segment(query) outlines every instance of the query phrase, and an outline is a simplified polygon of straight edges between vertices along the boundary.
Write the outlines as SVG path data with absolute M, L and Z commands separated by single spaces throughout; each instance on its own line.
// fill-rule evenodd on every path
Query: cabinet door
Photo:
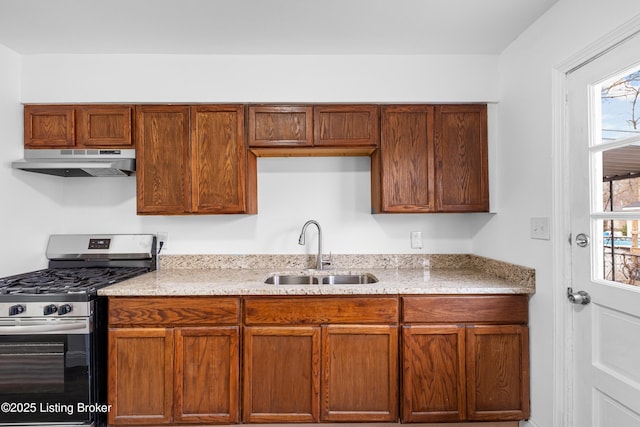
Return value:
M 320 327 L 286 327 L 247 327 L 244 331 L 244 365 L 243 420 L 247 422 L 263 423 L 282 422 L 317 422 L 319 418 L 320 334 Z
M 473 420 L 521 420 L 529 417 L 529 370 L 528 327 L 520 325 L 508 325 L 496 326 L 487 325 L 483 326 L 468 326 L 466 333 L 466 358 L 468 413 L 468 419 Z
M 175 330 L 175 392 L 174 421 L 180 423 L 222 423 L 229 424 L 238 422 L 239 408 L 239 327 L 205 327 L 203 328 L 179 328 Z
M 133 148 L 132 133 L 132 107 L 127 105 L 107 105 L 103 106 L 80 106 L 76 108 L 76 125 L 77 129 L 76 142 L 76 147 L 105 148 Z
M 255 173 L 248 177 L 247 160 L 247 151 L 244 130 L 244 105 L 212 105 L 210 106 L 191 106 L 191 137 L 192 145 L 191 160 L 192 182 L 192 211 L 198 213 L 255 213 L 257 196 L 254 190 L 251 195 L 247 191 L 247 180 L 256 180 Z M 248 204 L 247 198 L 252 199 Z
M 322 327 L 322 365 L 323 369 L 322 384 L 322 402 L 321 421 L 397 421 L 398 415 L 397 328 L 393 326 L 376 326 L 370 325 L 346 326 L 331 325 Z
M 109 329 L 108 392 L 108 400 L 112 407 L 108 415 L 108 423 L 116 425 L 167 424 L 171 422 L 173 387 L 173 330 L 163 328 L 122 328 L 124 329 Z
M 249 131 L 249 146 L 254 147 L 302 146 L 312 146 L 313 142 L 313 107 L 309 106 L 249 106 L 249 117 L 248 121 Z
M 137 106 L 136 111 L 135 133 L 136 137 L 136 154 L 137 210 L 139 214 L 181 214 L 188 213 L 191 209 L 190 154 L 189 131 L 189 106 Z
M 434 110 L 432 106 L 419 105 L 415 106 L 381 106 L 381 134 L 380 149 L 372 155 L 372 199 L 374 212 L 408 212 L 431 212 L 435 210 L 434 199 L 434 149 L 433 142 Z
M 486 105 L 447 105 L 436 107 L 436 135 L 435 139 L 436 171 L 436 207 L 438 211 L 449 212 L 489 211 L 488 170 L 487 139 L 487 112 Z
M 378 105 L 338 105 L 334 106 L 314 106 L 314 146 L 366 146 L 377 147 L 379 140 L 379 117 Z
M 55 105 L 26 105 L 24 108 L 24 144 L 25 148 L 58 148 L 73 147 L 75 144 L 75 115 L 73 106 Z
M 403 411 L 402 418 L 404 422 L 454 422 L 464 420 L 466 415 L 465 347 L 465 326 L 447 325 L 412 326 L 403 327 Z

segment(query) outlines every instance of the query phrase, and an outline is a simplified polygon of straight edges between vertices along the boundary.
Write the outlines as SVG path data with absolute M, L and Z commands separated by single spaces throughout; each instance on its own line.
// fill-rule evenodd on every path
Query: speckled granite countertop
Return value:
M 333 255 L 334 269 L 320 271 L 307 269 L 314 261 L 313 257 L 294 255 L 197 255 L 163 256 L 160 261 L 160 269 L 99 290 L 99 295 L 114 296 L 215 296 L 244 295 L 350 295 L 449 294 L 533 294 L 535 290 L 535 270 L 528 268 L 472 255 Z M 273 273 L 284 274 L 310 274 L 314 275 L 371 273 L 379 279 L 378 283 L 353 285 L 279 285 L 265 284 L 264 280 Z

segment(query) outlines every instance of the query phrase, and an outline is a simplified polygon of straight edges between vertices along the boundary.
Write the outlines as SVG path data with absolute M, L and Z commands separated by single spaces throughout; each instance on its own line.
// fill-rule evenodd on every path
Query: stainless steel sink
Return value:
M 285 285 L 311 284 L 318 284 L 318 278 L 314 276 L 306 275 L 281 275 L 275 274 L 268 277 L 265 281 L 266 284 Z
M 323 276 L 299 275 L 284 275 L 275 274 L 268 277 L 265 281 L 266 284 L 285 285 L 310 285 L 315 284 L 338 285 L 362 284 L 375 283 L 379 280 L 374 276 L 370 274 L 339 274 Z
M 339 285 L 358 284 L 362 284 L 377 283 L 378 279 L 374 276 L 370 274 L 361 274 L 357 275 L 330 275 L 321 277 L 321 283 L 324 284 Z

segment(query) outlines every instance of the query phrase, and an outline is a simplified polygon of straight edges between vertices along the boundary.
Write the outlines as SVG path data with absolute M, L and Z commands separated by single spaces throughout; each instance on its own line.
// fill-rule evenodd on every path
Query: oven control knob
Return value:
M 57 305 L 51 304 L 44 307 L 44 315 L 50 315 L 55 313 L 58 311 L 58 307 L 56 306 Z
M 26 309 L 25 305 L 19 304 L 8 307 L 10 308 L 9 309 L 9 316 L 19 315 L 19 314 L 23 313 Z
M 59 306 L 58 311 L 58 315 L 64 315 L 69 313 L 73 310 L 73 306 L 70 304 L 63 304 Z

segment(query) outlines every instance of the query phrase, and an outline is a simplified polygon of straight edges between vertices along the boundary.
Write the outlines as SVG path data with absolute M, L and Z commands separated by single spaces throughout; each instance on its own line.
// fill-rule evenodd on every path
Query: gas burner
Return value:
M 79 294 L 95 294 L 99 288 L 145 273 L 149 269 L 141 267 L 80 267 L 78 268 L 54 268 L 46 269 L 0 279 L 0 294 Z

